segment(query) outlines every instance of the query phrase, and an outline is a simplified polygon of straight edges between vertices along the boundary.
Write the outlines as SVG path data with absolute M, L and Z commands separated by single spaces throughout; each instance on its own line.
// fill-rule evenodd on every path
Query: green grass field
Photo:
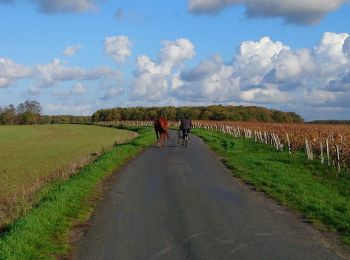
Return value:
M 64 256 L 69 253 L 70 247 L 69 235 L 73 226 L 87 221 L 102 192 L 101 182 L 143 149 L 155 142 L 153 129 L 149 128 L 131 128 L 129 130 L 138 131 L 138 137 L 127 143 L 118 146 L 114 146 L 111 150 L 99 157 L 95 162 L 88 165 L 79 171 L 73 176 L 66 180 L 59 180 L 45 186 L 44 190 L 40 191 L 40 199 L 35 206 L 23 216 L 9 226 L 7 230 L 0 234 L 0 259 L 18 260 L 27 259 L 56 259 L 60 256 Z M 116 130 L 112 128 L 106 130 Z
M 122 143 L 135 137 L 135 133 L 123 130 L 87 125 L 37 125 L 35 126 L 0 126 L 0 163 L 0 209 L 4 212 L 8 211 L 12 216 L 10 218 L 16 217 L 24 209 L 18 206 L 18 201 L 27 199 L 46 182 L 54 179 L 67 177 L 89 161 L 103 150 L 110 150 L 114 143 Z M 8 217 L 4 213 L 0 215 L 0 226 L 6 222 Z
M 278 152 L 271 147 L 263 144 L 256 143 L 252 140 L 237 138 L 224 134 L 212 131 L 202 130 L 193 131 L 205 140 L 209 145 L 223 157 L 224 161 L 229 168 L 233 170 L 234 175 L 255 186 L 257 190 L 263 191 L 278 201 L 302 213 L 317 226 L 322 229 L 324 228 L 338 232 L 346 243 L 350 245 L 350 176 L 348 172 L 338 173 L 336 167 L 328 167 L 323 165 L 318 161 L 308 161 L 305 154 L 301 152 L 290 154 L 287 152 Z

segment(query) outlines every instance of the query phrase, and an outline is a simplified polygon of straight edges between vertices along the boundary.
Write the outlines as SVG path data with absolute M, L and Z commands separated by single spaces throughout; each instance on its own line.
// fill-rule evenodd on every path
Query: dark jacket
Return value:
M 192 127 L 192 121 L 189 119 L 181 119 L 180 124 L 180 128 L 186 130 L 191 129 Z

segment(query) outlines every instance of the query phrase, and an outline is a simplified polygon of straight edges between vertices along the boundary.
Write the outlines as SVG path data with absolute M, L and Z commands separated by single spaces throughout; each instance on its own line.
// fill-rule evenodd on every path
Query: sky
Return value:
M 350 119 L 350 0 L 155 0 L 151 1 L 127 0 L 0 0 L 0 108 L 12 104 L 16 105 L 27 100 L 36 100 L 40 102 L 44 114 L 51 115 L 56 114 L 89 115 L 102 108 L 144 106 L 229 105 L 251 105 L 299 113 L 305 120 L 334 119 Z

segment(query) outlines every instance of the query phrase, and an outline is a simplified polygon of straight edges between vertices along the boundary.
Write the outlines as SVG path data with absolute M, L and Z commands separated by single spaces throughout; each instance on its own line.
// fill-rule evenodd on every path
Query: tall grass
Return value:
M 200 130 L 193 131 L 205 140 L 209 145 L 223 157 L 227 166 L 233 170 L 234 175 L 255 186 L 257 189 L 265 192 L 278 201 L 292 208 L 301 212 L 318 227 L 336 231 L 340 234 L 346 243 L 350 245 L 350 176 L 345 172 L 338 174 L 336 167 L 325 167 L 318 162 L 309 162 L 304 153 L 296 153 L 291 155 L 287 152 L 278 152 L 274 149 L 266 145 L 256 143 L 252 140 L 237 138 L 225 134 L 212 131 Z
M 107 176 L 117 169 L 145 147 L 155 141 L 153 132 L 149 129 L 138 129 L 140 136 L 129 143 L 116 146 L 110 151 L 101 156 L 93 163 L 87 166 L 68 180 L 56 182 L 45 188 L 37 205 L 30 212 L 10 226 L 8 231 L 0 236 L 0 259 L 53 259 L 58 256 L 66 254 L 69 250 L 69 232 L 73 225 L 88 219 L 93 206 L 89 200 L 98 194 L 98 184 Z

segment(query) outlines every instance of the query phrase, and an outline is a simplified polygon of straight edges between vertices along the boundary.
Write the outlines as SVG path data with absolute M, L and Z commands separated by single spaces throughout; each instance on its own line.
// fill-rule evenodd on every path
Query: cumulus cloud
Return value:
M 30 76 L 32 73 L 32 69 L 26 66 L 19 64 L 18 64 L 12 60 L 7 58 L 1 58 L 0 56 L 0 88 L 8 87 L 13 84 L 16 80 Z
M 73 67 L 68 67 L 63 65 L 59 59 L 56 59 L 51 62 L 47 64 L 43 64 L 39 65 L 36 66 L 36 71 L 40 80 L 40 85 L 41 87 L 45 87 L 53 85 L 57 82 L 60 81 L 65 81 L 82 79 L 86 73 L 83 68 Z
M 229 6 L 243 5 L 246 9 L 246 15 L 251 18 L 279 17 L 283 18 L 286 23 L 303 24 L 314 24 L 319 22 L 326 15 L 331 12 L 335 11 L 341 7 L 347 0 L 335 0 L 331 1 L 327 0 L 261 0 L 257 1 L 253 0 L 189 0 L 189 12 L 196 14 L 214 14 Z
M 240 95 L 241 100 L 247 102 L 251 103 L 264 104 L 286 103 L 292 101 L 292 97 L 289 92 L 282 91 L 275 85 L 267 85 L 267 87 L 263 88 L 255 88 L 241 92 Z
M 105 44 L 104 49 L 105 54 L 112 57 L 115 61 L 115 62 L 120 63 L 124 62 L 131 54 L 131 52 L 132 44 L 127 36 L 109 36 L 111 37 L 106 37 L 104 43 Z
M 79 49 L 83 48 L 83 45 L 79 44 L 80 45 L 70 46 L 66 47 L 64 51 L 62 52 L 64 56 L 74 56 Z
M 345 33 L 332 33 L 328 32 L 323 34 L 318 43 L 312 48 L 294 49 L 280 42 L 264 37 L 256 41 L 244 41 L 238 47 L 230 63 L 225 63 L 219 54 L 202 61 L 197 65 L 191 68 L 184 67 L 184 62 L 195 55 L 194 47 L 190 42 L 183 39 L 184 44 L 180 44 L 181 41 L 165 42 L 163 48 L 159 51 L 158 59 L 153 60 L 147 56 L 139 56 L 136 61 L 137 69 L 134 73 L 131 91 L 131 98 L 136 101 L 159 102 L 163 101 L 187 104 L 195 102 L 199 104 L 211 104 L 216 103 L 262 105 L 271 107 L 282 106 L 288 106 L 298 109 L 304 107 L 324 108 L 339 107 L 350 107 L 350 78 L 349 35 Z
M 343 51 L 345 55 L 349 60 L 350 58 L 350 36 L 348 36 L 344 42 L 343 49 Z
M 245 41 L 241 43 L 234 58 L 234 62 L 233 66 L 235 70 L 237 75 L 244 81 L 251 84 L 258 84 L 262 81 L 264 76 L 273 69 L 273 61 L 282 50 L 287 51 L 290 49 L 289 47 L 284 45 L 278 41 L 274 42 L 268 37 L 263 37 L 258 41 Z
M 109 86 L 118 84 L 122 78 L 122 74 L 120 71 L 104 66 L 92 69 L 86 69 L 79 67 L 73 67 L 61 62 L 58 58 L 48 63 L 35 65 L 31 67 L 19 64 L 8 58 L 0 58 L 0 88 L 4 88 L 16 85 L 16 82 L 22 79 L 26 79 L 30 84 L 25 93 L 29 95 L 37 95 L 42 93 L 42 88 L 49 87 L 58 87 L 51 93 L 55 96 L 64 97 L 82 95 L 86 94 L 87 90 L 86 86 L 80 81 L 92 81 L 102 88 Z M 74 84 L 70 90 L 63 90 L 68 84 Z M 116 93 L 112 91 L 108 95 L 113 95 Z
M 134 98 L 143 98 L 147 100 L 157 100 L 166 95 L 166 93 L 172 89 L 176 89 L 181 83 L 178 70 L 185 61 L 194 57 L 195 53 L 193 44 L 187 39 L 182 38 L 175 41 L 167 41 L 163 42 L 163 48 L 159 51 L 158 58 L 156 61 L 151 60 L 147 55 L 138 56 L 136 62 L 137 68 L 134 73 L 134 78 L 132 83 L 131 96 Z

